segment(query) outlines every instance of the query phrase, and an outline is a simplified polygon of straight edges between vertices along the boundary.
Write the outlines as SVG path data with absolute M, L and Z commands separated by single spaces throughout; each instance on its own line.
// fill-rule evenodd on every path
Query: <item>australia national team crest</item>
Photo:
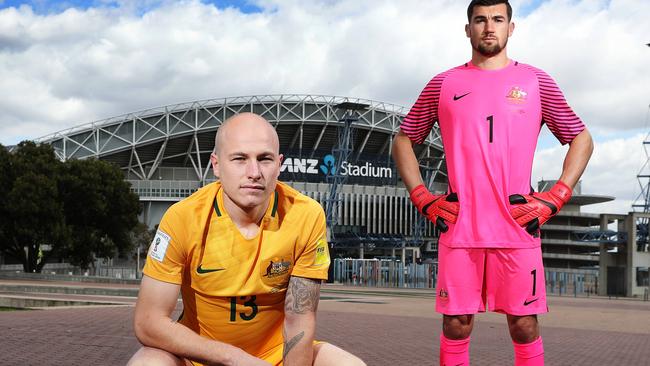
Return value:
M 282 279 L 286 278 L 289 273 L 291 266 L 291 261 L 281 257 L 274 257 L 263 261 L 267 264 L 262 267 L 262 277 L 268 280 Z
M 510 102 L 516 104 L 522 104 L 526 102 L 528 93 L 523 90 L 519 87 L 517 86 L 513 86 L 510 90 L 506 96 L 506 99 Z
M 448 300 L 449 296 L 448 292 L 447 292 L 444 288 L 439 290 L 438 296 L 440 300 Z

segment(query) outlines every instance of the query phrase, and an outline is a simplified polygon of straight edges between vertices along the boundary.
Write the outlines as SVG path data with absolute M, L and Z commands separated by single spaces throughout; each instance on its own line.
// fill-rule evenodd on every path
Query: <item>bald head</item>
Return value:
M 275 153 L 279 153 L 279 139 L 276 131 L 268 121 L 255 113 L 245 112 L 233 116 L 226 120 L 218 129 L 215 139 L 214 153 L 218 155 L 220 154 L 221 147 L 224 145 L 225 141 L 229 141 L 228 135 L 253 134 L 260 136 L 268 137 Z
M 230 118 L 224 122 L 218 130 L 215 140 L 215 149 L 210 158 L 215 176 L 219 178 L 223 188 L 224 205 L 230 215 L 243 212 L 254 222 L 258 222 L 266 209 L 271 195 L 275 189 L 279 175 L 283 157 L 279 152 L 279 140 L 275 129 L 261 116 L 251 113 L 241 113 Z

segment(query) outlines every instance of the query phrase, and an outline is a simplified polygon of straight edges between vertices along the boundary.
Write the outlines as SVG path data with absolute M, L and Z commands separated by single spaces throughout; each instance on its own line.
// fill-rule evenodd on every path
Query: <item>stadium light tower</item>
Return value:
M 650 133 L 649 131 L 643 143 L 643 147 L 646 155 L 646 161 L 637 175 L 638 182 L 641 189 L 641 191 L 632 206 L 633 211 L 639 211 L 645 213 L 650 212 L 650 153 L 648 150 L 648 146 L 650 146 Z M 637 224 L 637 232 L 638 244 L 645 243 L 650 239 L 650 220 L 646 218 L 642 218 Z M 650 104 L 646 116 L 645 128 L 647 128 L 650 118 Z M 650 42 L 645 45 L 650 47 Z
M 338 142 L 331 152 L 334 159 L 330 171 L 326 178 L 331 185 L 328 197 L 326 200 L 326 217 L 330 243 L 335 238 L 334 228 L 338 223 L 338 209 L 342 202 L 340 195 L 340 189 L 347 180 L 347 176 L 342 174 L 341 169 L 342 163 L 349 160 L 353 149 L 352 124 L 358 121 L 360 112 L 368 109 L 369 105 L 367 104 L 351 102 L 343 102 L 334 106 L 334 108 L 345 111 L 339 122 L 342 122 L 338 130 Z
M 643 143 L 643 147 L 646 154 L 646 161 L 640 170 L 637 176 L 638 181 L 641 191 L 632 206 L 633 211 L 650 212 L 650 153 L 647 148 L 650 144 L 650 133 L 649 131 Z M 650 106 L 646 118 L 646 122 L 645 126 L 647 127 L 648 125 L 650 114 Z M 650 47 L 650 42 L 645 45 Z

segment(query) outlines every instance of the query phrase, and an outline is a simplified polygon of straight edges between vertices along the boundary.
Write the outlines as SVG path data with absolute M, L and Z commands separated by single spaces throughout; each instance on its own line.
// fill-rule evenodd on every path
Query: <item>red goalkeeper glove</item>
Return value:
M 410 198 L 420 213 L 429 219 L 442 232 L 448 231 L 448 226 L 445 221 L 453 223 L 456 223 L 459 210 L 458 198 L 456 193 L 445 195 L 434 195 L 422 184 L 413 189 L 410 193 Z
M 557 214 L 566 203 L 570 200 L 573 190 L 561 181 L 559 181 L 547 192 L 535 192 L 530 195 L 524 195 L 516 194 L 509 196 L 509 203 L 514 206 L 510 208 L 510 214 L 520 226 L 525 227 L 528 233 L 532 235 L 553 216 Z

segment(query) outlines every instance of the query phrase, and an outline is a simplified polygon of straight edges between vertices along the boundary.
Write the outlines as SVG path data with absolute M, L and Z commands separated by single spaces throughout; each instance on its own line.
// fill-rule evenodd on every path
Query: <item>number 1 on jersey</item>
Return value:
M 493 141 L 493 124 L 494 120 L 493 115 L 491 115 L 487 117 L 487 121 L 489 122 L 489 143 L 492 143 Z

